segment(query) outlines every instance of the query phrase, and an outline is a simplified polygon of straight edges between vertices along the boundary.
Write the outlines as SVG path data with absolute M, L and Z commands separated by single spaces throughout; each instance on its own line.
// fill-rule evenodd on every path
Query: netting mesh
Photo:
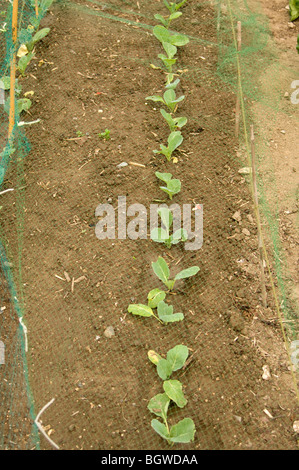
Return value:
M 163 2 L 101 1 L 56 2 L 47 15 L 47 2 L 39 2 L 39 15 L 36 21 L 35 1 L 18 1 L 18 40 L 14 43 L 12 28 L 13 3 L 5 3 L 0 8 L 2 28 L 0 33 L 1 77 L 6 82 L 5 105 L 0 105 L 1 125 L 0 194 L 0 209 L 1 220 L 0 339 L 5 345 L 5 364 L 0 365 L 0 436 L 2 449 L 50 448 L 50 443 L 41 437 L 34 422 L 37 412 L 55 398 L 41 419 L 46 434 L 64 449 L 169 449 L 168 445 L 150 427 L 151 416 L 146 406 L 151 397 L 161 392 L 162 384 L 146 355 L 149 348 L 163 355 L 178 343 L 188 346 L 193 361 L 175 377 L 182 381 L 188 402 L 184 409 L 171 408 L 170 419 L 173 424 L 187 416 L 195 420 L 196 440 L 190 444 L 176 445 L 177 449 L 296 449 L 296 440 L 292 426 L 297 412 L 295 368 L 285 350 L 298 338 L 298 312 L 278 224 L 284 204 L 276 191 L 276 171 L 269 145 L 273 125 L 289 114 L 297 123 L 294 107 L 288 106 L 282 92 L 290 77 L 296 78 L 296 68 L 283 72 L 267 20 L 258 5 L 242 1 L 188 1 L 173 29 L 189 35 L 190 44 L 179 51 L 178 66 L 181 90 L 188 98 L 179 108 L 189 121 L 178 165 L 163 163 L 151 154 L 160 138 L 168 137 L 157 110 L 144 98 L 163 89 L 165 75 L 158 70 L 160 45 L 153 36 L 154 13 L 163 13 Z M 127 205 L 139 202 L 147 207 L 160 196 L 154 171 L 170 171 L 183 182 L 179 203 L 204 203 L 204 246 L 197 252 L 189 252 L 178 246 L 168 250 L 148 240 L 96 240 L 94 211 L 99 203 L 110 202 L 116 209 L 118 196 L 127 195 Z M 149 290 L 159 286 L 150 266 L 161 255 L 168 261 L 172 274 L 191 265 L 201 266 L 199 276 L 184 283 L 171 299 L 176 311 L 184 312 L 185 320 L 177 325 L 161 326 L 152 319 L 135 318 L 126 311 L 130 303 L 145 303 Z M 12 59 L 22 43 L 19 34 L 33 24 L 37 30 L 43 17 L 42 25 L 51 27 L 51 34 L 35 48 L 35 57 L 23 77 L 18 73 L 15 102 L 33 89 L 31 114 L 15 112 L 13 130 L 9 138 L 10 78 Z M 238 168 L 250 166 L 250 150 L 247 137 L 251 122 L 255 123 L 259 200 L 269 264 L 266 279 L 269 309 L 262 308 L 254 205 L 252 201 L 249 176 L 239 175 Z M 243 93 L 239 141 L 235 137 L 235 104 L 238 88 Z M 242 49 L 238 54 L 234 32 L 238 21 L 242 22 Z M 112 140 L 102 142 L 97 134 L 110 127 Z M 262 379 L 263 365 L 269 365 L 273 375 L 269 382 Z M 41 122 L 31 126 L 20 126 L 20 121 L 31 121 L 40 118 Z M 104 330 L 113 325 L 115 336 L 106 339 Z M 121 161 L 142 164 L 117 168 Z M 287 194 L 288 199 L 296 206 L 296 194 Z M 242 219 L 231 218 L 238 211 Z

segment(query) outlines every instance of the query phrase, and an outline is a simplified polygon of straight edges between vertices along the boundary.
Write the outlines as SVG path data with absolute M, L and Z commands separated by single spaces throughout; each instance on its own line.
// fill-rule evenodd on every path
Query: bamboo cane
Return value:
M 11 61 L 10 80 L 10 103 L 9 122 L 8 137 L 11 138 L 15 123 L 15 88 L 16 66 L 16 52 L 17 51 L 13 50 L 13 56 Z M 13 0 L 12 23 L 12 36 L 13 46 L 14 50 L 17 41 L 18 15 L 18 0 Z
M 236 98 L 236 113 L 235 130 L 235 134 L 237 138 L 239 134 L 240 120 L 240 95 L 239 88 L 240 84 L 239 82 L 240 80 L 238 76 L 237 100 Z M 238 54 L 241 50 L 242 46 L 242 25 L 240 21 L 238 21 L 237 26 L 237 41 L 238 47 L 237 45 Z
M 264 308 L 267 308 L 267 296 L 265 282 L 264 264 L 263 245 L 260 216 L 259 209 L 257 185 L 256 177 L 255 154 L 255 144 L 254 131 L 254 127 L 255 126 L 251 125 L 251 154 L 252 174 L 253 194 L 254 198 L 254 202 L 256 210 L 257 223 L 258 235 L 258 244 L 260 260 L 261 280 L 262 300 Z

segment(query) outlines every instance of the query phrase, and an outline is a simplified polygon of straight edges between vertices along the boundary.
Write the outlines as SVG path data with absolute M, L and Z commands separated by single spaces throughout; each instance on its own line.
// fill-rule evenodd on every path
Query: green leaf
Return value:
M 155 36 L 161 43 L 166 42 L 170 42 L 170 34 L 168 30 L 163 26 L 158 25 L 153 28 L 153 33 Z
M 154 228 L 151 232 L 151 238 L 154 242 L 161 243 L 166 243 L 169 239 L 169 233 L 165 230 L 162 228 Z
M 50 32 L 50 28 L 44 28 L 40 30 L 33 36 L 32 40 L 33 44 L 35 44 L 42 39 Z
M 161 22 L 164 26 L 167 26 L 167 22 L 168 23 L 166 19 L 161 15 L 160 14 L 156 14 L 155 13 L 154 18 Z
M 177 10 L 181 8 L 187 1 L 188 0 L 183 0 L 182 2 L 175 4 L 175 9 Z
M 161 318 L 161 316 L 170 315 L 174 314 L 173 313 L 173 306 L 171 305 L 169 305 L 163 301 L 162 300 L 159 304 L 157 309 L 159 318 Z
M 181 189 L 181 181 L 177 179 L 174 179 L 168 182 L 167 183 L 167 188 L 168 192 L 172 195 L 177 194 Z
M 198 266 L 195 266 L 188 268 L 180 272 L 175 276 L 175 280 L 178 280 L 187 278 L 191 277 L 195 275 L 199 272 L 200 268 Z
M 161 321 L 162 321 L 165 323 L 172 323 L 181 321 L 185 318 L 184 317 L 183 313 L 175 313 L 171 315 L 162 315 L 159 317 Z
M 170 438 L 169 440 L 174 443 L 189 443 L 189 442 L 194 440 L 195 431 L 195 425 L 192 419 L 190 418 L 185 418 L 175 425 L 171 427 L 170 432 Z
M 291 21 L 292 21 L 296 20 L 299 16 L 299 0 L 290 0 L 289 7 L 290 5 L 290 11 Z
M 18 113 L 21 114 L 21 112 L 26 111 L 28 111 L 30 108 L 32 103 L 30 99 L 24 98 L 17 100 L 17 105 Z
M 165 88 L 168 89 L 176 89 L 177 85 L 180 83 L 180 79 L 176 79 L 176 80 L 171 82 L 167 84 Z
M 175 34 L 170 37 L 170 40 L 171 44 L 172 44 L 179 47 L 183 46 L 189 43 L 189 38 L 185 35 L 179 34 Z
M 162 45 L 169 59 L 172 59 L 175 55 L 177 52 L 177 48 L 171 44 L 167 42 L 163 42 Z
M 155 172 L 155 176 L 166 183 L 171 180 L 172 176 L 172 174 L 170 173 L 165 173 Z
M 161 220 L 163 224 L 167 231 L 169 231 L 173 221 L 173 216 L 171 211 L 167 208 L 164 207 L 157 210 L 158 214 L 161 218 Z M 169 234 L 168 237 L 169 239 Z
M 168 409 L 170 403 L 170 399 L 168 397 L 165 393 L 158 394 L 151 399 L 148 405 L 148 410 L 157 416 L 161 417 L 166 422 Z
M 183 345 L 178 345 L 168 351 L 167 356 L 167 360 L 171 365 L 172 371 L 176 371 L 182 368 L 186 361 L 188 357 L 189 353 L 189 351 L 187 347 Z
M 141 304 L 130 304 L 128 308 L 128 312 L 134 314 L 132 315 L 136 315 L 144 317 L 148 317 L 153 316 L 153 312 L 151 308 L 148 306 Z
M 157 307 L 159 303 L 165 299 L 166 295 L 165 291 L 159 290 L 161 289 L 156 288 L 156 289 L 151 290 L 148 295 L 148 306 L 153 309 Z
M 1 76 L 0 84 L 0 88 L 4 90 L 9 90 L 10 88 L 10 77 L 8 76 L 3 76 L 2 78 Z
M 178 244 L 178 243 L 187 241 L 188 237 L 188 235 L 185 229 L 178 229 L 170 238 L 171 244 Z
M 160 102 L 164 103 L 164 101 L 162 97 L 158 95 L 152 95 L 154 96 L 150 96 L 146 97 L 146 100 L 150 100 L 156 102 Z
M 175 19 L 176 19 L 182 15 L 182 13 L 180 12 L 176 12 L 172 13 L 169 17 L 169 20 L 172 21 Z
M 162 358 L 158 363 L 157 366 L 157 372 L 159 376 L 162 380 L 166 380 L 169 379 L 173 371 L 172 370 L 171 365 L 167 360 Z
M 158 25 L 153 28 L 153 33 L 155 36 L 161 43 L 166 42 L 178 47 L 186 45 L 189 41 L 189 39 L 187 36 L 180 34 L 170 34 L 170 32 L 163 26 Z
M 182 384 L 180 381 L 176 380 L 168 380 L 163 382 L 163 388 L 168 397 L 177 404 L 178 407 L 183 408 L 187 403 L 187 401 L 184 396 L 182 389 Z
M 166 285 L 167 285 L 169 278 L 170 273 L 169 268 L 165 260 L 161 257 L 159 257 L 157 261 L 152 263 L 152 268 L 157 277 Z
M 166 91 L 163 96 L 165 104 L 168 106 L 171 111 L 174 111 L 176 104 L 184 100 L 185 96 L 183 95 L 178 98 L 176 98 L 175 90 L 171 89 L 166 90 Z
M 174 131 L 173 133 L 172 131 L 168 138 L 168 147 L 171 152 L 172 154 L 174 150 L 180 146 L 183 141 L 183 137 L 180 131 Z
M 166 121 L 169 126 L 169 127 L 171 131 L 175 130 L 176 124 L 175 126 L 175 122 L 171 115 L 172 114 L 167 113 L 163 108 L 159 110 Z
M 188 121 L 186 117 L 177 117 L 179 118 L 174 118 L 174 120 L 176 124 L 177 127 L 182 128 Z
M 158 315 L 161 321 L 165 322 L 166 323 L 170 323 L 174 322 L 181 321 L 184 319 L 184 315 L 181 313 L 173 313 L 173 306 L 169 305 L 164 302 L 160 302 L 158 306 Z
M 152 428 L 163 438 L 167 440 L 169 439 L 169 434 L 165 425 L 159 421 L 155 419 L 151 421 L 151 424 Z
M 33 52 L 31 52 L 25 56 L 21 57 L 18 62 L 18 68 L 23 76 L 25 72 L 25 71 L 33 56 Z

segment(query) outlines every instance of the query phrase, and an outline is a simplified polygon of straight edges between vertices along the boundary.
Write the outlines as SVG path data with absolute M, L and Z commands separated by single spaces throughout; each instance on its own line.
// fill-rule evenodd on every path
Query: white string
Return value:
M 21 317 L 20 316 L 19 321 L 23 329 L 25 338 L 25 352 L 28 352 L 28 340 L 27 333 L 28 331 L 26 326 L 23 322 L 23 317 Z
M 10 191 L 14 191 L 14 190 L 12 187 L 11 189 L 7 189 L 1 192 L 0 191 L 0 195 L 1 195 Z
M 34 421 L 37 426 L 39 430 L 52 446 L 57 450 L 59 450 L 59 446 L 56 445 L 50 438 L 46 433 L 41 424 L 39 421 L 39 419 L 42 414 L 55 400 L 54 398 L 44 406 L 40 411 L 36 417 L 35 421 Z

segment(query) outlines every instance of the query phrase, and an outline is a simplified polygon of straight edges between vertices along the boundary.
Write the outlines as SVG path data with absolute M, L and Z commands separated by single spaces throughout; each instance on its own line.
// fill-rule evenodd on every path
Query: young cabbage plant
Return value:
M 189 43 L 189 39 L 188 36 L 182 34 L 174 33 L 170 33 L 170 31 L 163 26 L 159 25 L 158 25 L 153 28 L 153 33 L 156 38 L 163 44 L 164 43 L 168 43 L 174 46 L 179 47 L 183 46 Z
M 154 17 L 156 19 L 162 23 L 162 25 L 168 29 L 172 21 L 178 18 L 182 15 L 182 14 L 183 13 L 175 11 L 177 12 L 170 13 L 170 15 L 166 17 L 159 14 L 155 14 Z
M 183 117 L 173 118 L 170 113 L 168 113 L 162 108 L 160 111 L 163 117 L 167 123 L 169 127 L 171 132 L 176 131 L 174 130 L 180 129 L 187 124 L 188 121 L 186 117 Z
M 168 2 L 167 0 L 163 0 L 163 2 L 167 8 L 170 12 L 171 13 L 172 13 L 178 10 L 183 7 L 183 6 L 187 1 L 188 0 L 184 0 L 178 3 L 176 2 Z
M 170 279 L 170 271 L 168 266 L 163 257 L 159 257 L 157 261 L 152 263 L 152 267 L 154 272 L 158 278 L 162 281 L 169 291 L 173 290 L 176 281 L 189 278 L 195 275 L 199 272 L 200 268 L 196 265 L 181 271 L 176 275 L 174 279 Z
M 154 351 L 148 351 L 148 359 L 157 366 L 157 372 L 159 376 L 163 381 L 163 387 L 164 393 L 158 394 L 151 399 L 148 405 L 149 411 L 162 419 L 163 422 L 156 419 L 152 420 L 151 425 L 156 432 L 171 445 L 175 443 L 188 443 L 194 439 L 195 431 L 195 426 L 193 420 L 189 418 L 185 418 L 175 425 L 170 428 L 167 417 L 169 406 L 173 401 L 179 408 L 183 408 L 187 405 L 187 400 L 184 395 L 182 383 L 178 380 L 170 380 L 172 373 L 182 368 L 185 364 L 189 354 L 188 348 L 183 345 L 178 345 L 168 351 L 166 360 Z
M 167 147 L 161 143 L 160 147 L 160 151 L 156 150 L 152 151 L 156 154 L 161 154 L 165 156 L 168 161 L 170 161 L 172 157 L 173 152 L 180 146 L 183 141 L 183 137 L 180 131 L 174 131 L 173 133 L 172 131 L 168 138 L 168 145 Z
M 167 380 L 171 378 L 172 373 L 182 368 L 187 360 L 189 353 L 189 351 L 187 347 L 183 345 L 178 345 L 168 351 L 167 354 L 166 359 L 162 357 L 154 351 L 149 351 L 148 356 L 149 360 L 155 365 L 157 366 L 157 372 L 159 376 L 162 380 Z
M 17 53 L 17 57 L 19 57 L 18 65 L 18 69 L 24 77 L 26 69 L 34 55 L 34 48 L 37 42 L 38 42 L 42 39 L 50 32 L 50 28 L 44 28 L 37 32 L 32 36 L 34 30 L 33 26 L 29 25 L 29 27 L 20 31 L 19 39 L 21 44 Z
M 128 312 L 138 316 L 145 317 L 154 317 L 162 324 L 172 323 L 180 321 L 184 319 L 183 313 L 173 313 L 173 306 L 167 304 L 164 300 L 166 296 L 166 292 L 159 289 L 154 289 L 148 293 L 148 305 L 140 304 L 130 304 L 128 307 Z M 154 313 L 154 309 L 157 309 L 156 313 Z
M 179 193 L 181 189 L 181 181 L 178 179 L 172 179 L 172 174 L 170 173 L 164 173 L 156 172 L 155 174 L 157 178 L 166 183 L 166 186 L 160 186 L 161 190 L 167 193 L 171 201 L 174 195 Z
M 179 229 L 175 231 L 171 236 L 170 233 L 170 229 L 173 223 L 173 216 L 171 211 L 167 208 L 158 208 L 158 213 L 161 218 L 162 223 L 162 227 L 154 228 L 151 232 L 151 239 L 155 242 L 160 243 L 164 243 L 167 248 L 171 248 L 171 246 L 179 243 L 187 241 L 188 235 L 185 229 Z
M 172 89 L 167 89 L 162 97 L 159 95 L 154 95 L 146 97 L 147 100 L 150 100 L 156 102 L 160 102 L 167 106 L 171 112 L 175 112 L 175 111 L 177 107 L 178 103 L 184 100 L 185 96 L 183 95 L 177 98 L 176 95 L 175 91 Z

